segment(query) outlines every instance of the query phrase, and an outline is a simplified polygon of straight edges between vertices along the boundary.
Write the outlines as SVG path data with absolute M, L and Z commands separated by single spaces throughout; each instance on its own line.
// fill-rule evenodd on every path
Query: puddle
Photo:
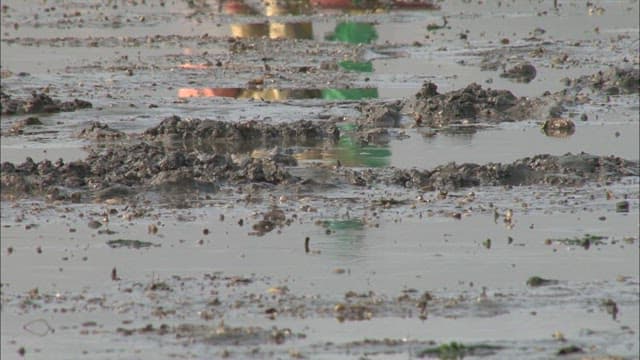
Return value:
M 637 122 L 627 124 L 621 123 L 609 125 L 599 124 L 580 124 L 574 135 L 564 138 L 557 138 L 545 136 L 536 124 L 504 126 L 494 129 L 488 129 L 466 134 L 454 134 L 441 133 L 434 136 L 424 136 L 413 131 L 408 132 L 410 138 L 399 141 L 391 141 L 386 149 L 390 152 L 389 165 L 404 168 L 415 167 L 425 169 L 450 162 L 462 163 L 466 162 L 484 164 L 491 162 L 507 162 L 541 153 L 560 155 L 570 152 L 575 153 L 584 152 L 606 156 L 614 154 L 631 159 L 638 159 L 639 126 Z

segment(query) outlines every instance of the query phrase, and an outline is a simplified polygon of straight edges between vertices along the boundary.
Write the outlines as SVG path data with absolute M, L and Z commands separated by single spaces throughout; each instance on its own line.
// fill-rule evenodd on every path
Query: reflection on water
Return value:
M 313 39 L 313 32 L 311 22 L 291 22 L 287 23 L 271 22 L 266 22 L 264 23 L 236 24 L 231 24 L 231 32 L 232 36 L 240 38 L 252 38 L 267 37 L 273 39 Z
M 334 32 L 326 35 L 324 39 L 331 41 L 337 41 L 355 44 L 370 44 L 378 38 L 378 34 L 373 24 L 372 23 L 358 22 L 341 22 L 335 28 Z
M 364 240 L 365 238 L 366 232 L 364 224 L 360 219 L 332 219 L 328 220 L 325 220 L 323 226 L 327 229 L 327 233 L 335 240 L 330 249 L 325 250 L 325 252 L 333 253 L 335 255 L 351 258 L 355 257 L 364 248 L 365 244 Z
M 362 72 L 366 72 L 368 73 L 373 72 L 373 65 L 371 61 L 363 62 L 358 62 L 349 60 L 345 60 L 338 63 L 339 66 L 345 70 L 349 71 Z
M 221 0 L 220 5 L 220 10 L 226 14 L 233 15 L 258 15 L 262 14 L 269 17 L 288 15 L 307 15 L 323 13 L 329 13 L 337 11 L 348 14 L 360 14 L 386 12 L 393 10 L 423 10 L 428 11 L 441 9 L 431 0 L 289 0 L 265 1 L 260 5 L 252 2 L 251 5 L 241 0 Z
M 221 8 L 224 13 L 230 15 L 247 15 L 251 16 L 262 15 L 268 18 L 284 16 L 307 15 L 323 12 L 323 10 L 338 10 L 345 13 L 368 13 L 385 12 L 396 9 L 413 10 L 436 10 L 440 8 L 429 1 L 397 0 L 389 1 L 367 0 L 297 0 L 273 1 L 265 2 L 263 7 L 250 5 L 241 0 L 222 0 Z M 231 25 L 231 33 L 233 37 L 246 38 L 267 37 L 273 39 L 313 39 L 312 23 L 308 21 L 287 22 L 266 20 L 258 23 L 235 23 Z M 368 44 L 379 38 L 373 23 L 357 22 L 346 22 L 339 23 L 332 34 L 327 34 L 326 39 L 358 44 Z
M 265 21 L 258 23 L 239 23 L 231 24 L 231 36 L 241 38 L 252 38 L 267 37 L 271 39 L 313 39 L 312 23 L 308 21 L 298 22 L 287 22 Z M 233 15 L 256 15 L 263 14 L 268 17 L 287 15 L 299 15 L 309 13 L 309 5 L 308 1 L 273 1 L 267 2 L 265 7 L 261 10 L 250 6 L 240 0 L 223 1 L 223 10 L 226 14 Z
M 348 133 L 353 130 L 353 125 L 344 125 L 340 127 L 341 133 L 341 137 L 336 145 L 328 148 L 314 148 L 303 151 L 294 155 L 297 160 L 318 160 L 335 162 L 339 161 L 342 166 L 351 167 L 369 167 L 374 168 L 389 166 L 392 152 L 388 146 L 384 146 L 360 145 L 353 135 Z
M 264 89 L 234 88 L 182 88 L 178 90 L 178 97 L 182 98 L 197 97 L 226 97 L 238 99 L 249 99 L 275 101 L 281 101 L 291 99 L 313 99 L 336 100 L 352 100 L 371 99 L 378 98 L 378 92 L 377 88 L 355 88 L 333 89 L 274 89 L 276 88 Z

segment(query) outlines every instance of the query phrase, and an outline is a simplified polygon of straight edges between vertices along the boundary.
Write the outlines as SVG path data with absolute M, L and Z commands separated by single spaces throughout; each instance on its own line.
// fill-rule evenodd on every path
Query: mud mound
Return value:
M 291 165 L 296 163 L 295 159 L 288 155 L 273 153 L 258 159 L 249 157 L 234 159 L 228 154 L 205 154 L 197 152 L 185 152 L 178 150 L 169 150 L 159 145 L 144 143 L 112 148 L 101 151 L 94 151 L 84 160 L 65 163 L 61 160 L 54 163 L 46 159 L 36 164 L 30 157 L 20 165 L 4 162 L 1 169 L 2 199 L 44 195 L 50 200 L 66 200 L 71 198 L 71 194 L 65 194 L 61 188 L 77 191 L 96 191 L 116 186 L 122 186 L 134 188 L 154 188 L 160 190 L 180 190 L 199 188 L 205 190 L 216 189 L 220 183 L 229 182 L 236 184 L 247 183 L 265 183 L 278 184 L 289 180 L 292 176 L 282 169 L 282 165 Z
M 480 85 L 473 83 L 464 88 L 443 94 L 438 93 L 436 84 L 429 82 L 425 82 L 420 90 L 413 99 L 409 99 L 405 102 L 403 110 L 414 115 L 419 123 L 425 126 L 436 127 L 442 127 L 457 123 L 497 122 L 523 120 L 531 115 L 532 101 L 525 98 L 518 98 L 509 91 L 501 90 L 483 89 Z
M 558 186 L 579 186 L 591 181 L 603 183 L 608 183 L 626 176 L 640 176 L 638 161 L 631 161 L 616 157 L 603 157 L 583 153 L 579 154 L 566 154 L 561 156 L 545 155 L 539 155 L 518 160 L 510 164 L 490 163 L 485 165 L 471 164 L 457 164 L 453 163 L 439 166 L 431 170 L 410 170 L 394 169 L 389 172 L 360 171 L 346 170 L 345 175 L 351 184 L 365 186 L 380 182 L 407 187 L 415 187 L 430 191 L 438 189 L 450 190 L 474 186 L 503 186 L 507 185 L 520 186 L 543 184 Z
M 603 70 L 595 74 L 580 77 L 569 82 L 569 87 L 577 91 L 588 88 L 594 91 L 603 93 L 608 95 L 631 94 L 640 92 L 640 71 L 637 67 L 633 68 L 621 68 L 615 67 L 603 72 Z
M 70 101 L 62 102 L 54 99 L 43 93 L 32 93 L 31 98 L 23 99 L 14 99 L 9 95 L 3 92 L 0 92 L 0 111 L 2 115 L 10 115 L 31 114 L 44 113 L 67 112 L 74 111 L 78 109 L 89 108 L 93 107 L 91 103 L 83 100 L 77 99 Z
M 220 143 L 233 147 L 257 145 L 268 146 L 279 144 L 311 144 L 327 140 L 338 140 L 340 132 L 334 123 L 326 122 L 315 122 L 302 120 L 290 123 L 272 124 L 253 120 L 239 123 L 233 123 L 215 120 L 204 120 L 196 119 L 184 120 L 176 116 L 165 118 L 158 126 L 145 130 L 144 135 L 145 139 L 178 141 L 189 144 Z

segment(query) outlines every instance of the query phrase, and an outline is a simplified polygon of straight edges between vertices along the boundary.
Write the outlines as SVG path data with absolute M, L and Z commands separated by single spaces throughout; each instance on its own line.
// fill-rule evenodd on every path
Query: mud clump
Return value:
M 43 125 L 39 118 L 35 117 L 28 117 L 13 124 L 11 128 L 6 132 L 1 135 L 10 135 L 8 136 L 16 135 L 20 135 L 25 133 L 25 128 L 31 126 L 39 126 Z
M 401 117 L 400 110 L 400 104 L 396 103 L 391 104 L 384 104 L 380 105 L 376 104 L 369 104 L 365 105 L 360 109 L 363 116 L 357 119 L 356 123 L 360 129 L 377 128 L 391 128 L 399 126 Z
M 76 137 L 86 139 L 94 140 L 98 141 L 103 140 L 112 140 L 124 138 L 125 134 L 121 131 L 110 128 L 109 126 L 100 122 L 95 121 L 91 121 L 89 124 L 74 134 Z
M 510 68 L 505 70 L 500 76 L 504 78 L 507 78 L 517 82 L 529 83 L 531 81 L 536 77 L 537 71 L 535 67 L 530 63 L 519 63 Z
M 403 108 L 405 112 L 412 113 L 419 118 L 422 125 L 432 127 L 443 127 L 454 124 L 476 123 L 482 121 L 491 122 L 516 121 L 528 118 L 531 113 L 532 101 L 525 98 L 518 98 L 509 91 L 503 90 L 484 89 L 476 83 L 471 84 L 464 88 L 443 94 L 437 93 L 437 85 L 431 82 L 425 82 L 419 92 L 411 99 L 406 100 Z
M 99 195 L 101 190 L 117 187 L 183 191 L 187 189 L 215 190 L 220 183 L 226 182 L 235 184 L 248 183 L 262 183 L 279 184 L 291 180 L 292 176 L 283 168 L 284 164 L 295 164 L 295 159 L 289 155 L 277 153 L 258 159 L 248 157 L 236 163 L 229 154 L 206 154 L 194 151 L 168 150 L 160 145 L 144 143 L 115 147 L 102 150 L 93 150 L 86 159 L 67 163 L 59 160 L 54 163 L 46 159 L 36 164 L 31 158 L 18 165 L 7 162 L 2 163 L 1 172 L 2 199 L 34 195 L 44 195 L 51 200 L 67 200 L 71 197 L 59 188 L 89 191 Z
M 291 219 L 287 219 L 284 211 L 278 208 L 274 208 L 269 211 L 263 214 L 263 219 L 253 225 L 253 231 L 250 235 L 262 236 L 267 233 L 272 231 L 277 227 L 282 227 L 285 225 L 289 225 L 292 221 Z
M 608 95 L 635 94 L 640 93 L 640 71 L 637 67 L 631 68 L 621 68 L 615 67 L 605 71 L 601 71 L 595 74 L 585 76 L 572 80 L 568 81 L 568 87 L 573 89 L 579 91 L 585 88 Z
M 639 176 L 639 161 L 631 161 L 616 157 L 602 157 L 583 153 L 575 155 L 570 153 L 560 156 L 546 155 L 539 155 L 518 160 L 509 164 L 491 163 L 484 165 L 473 164 L 469 163 L 459 164 L 452 163 L 435 167 L 434 169 L 421 171 L 416 169 L 405 170 L 401 169 L 393 169 L 389 171 L 373 171 L 369 170 L 361 171 L 348 169 L 343 173 L 347 181 L 355 185 L 366 186 L 379 182 L 407 187 L 413 187 L 431 191 L 438 189 L 443 190 L 453 190 L 461 188 L 476 186 L 521 186 L 541 184 L 557 186 L 580 186 L 589 181 L 608 183 L 624 176 Z
M 30 98 L 24 99 L 13 99 L 12 96 L 0 91 L 0 111 L 2 115 L 11 115 L 30 114 L 45 113 L 68 112 L 86 108 L 90 108 L 93 106 L 90 102 L 78 99 L 62 102 L 54 99 L 43 93 L 33 92 Z
M 552 118 L 545 121 L 542 127 L 542 131 L 548 136 L 557 137 L 567 137 L 573 135 L 575 132 L 575 125 L 573 121 L 569 119 L 565 118 Z
M 70 200 L 74 194 L 64 193 L 69 189 L 87 191 L 97 199 L 104 199 L 107 189 L 120 188 L 131 191 L 143 189 L 167 191 L 180 191 L 191 190 L 216 191 L 220 185 L 264 184 L 271 185 L 304 183 L 304 180 L 290 174 L 285 168 L 296 164 L 296 160 L 290 155 L 277 152 L 270 153 L 261 158 L 246 157 L 236 158 L 229 154 L 205 153 L 195 151 L 169 150 L 159 144 L 142 143 L 117 147 L 91 152 L 87 159 L 68 163 L 59 160 L 54 163 L 47 160 L 36 163 L 30 158 L 18 165 L 7 162 L 1 164 L 2 199 L 9 199 L 28 196 L 43 195 L 50 200 Z M 521 159 L 508 164 L 490 163 L 485 165 L 452 163 L 435 167 L 430 170 L 377 169 L 359 170 L 344 168 L 335 169 L 337 182 L 358 186 L 369 186 L 377 183 L 422 189 L 426 191 L 456 189 L 475 186 L 515 186 L 530 185 L 579 186 L 591 181 L 607 184 L 622 177 L 639 175 L 639 162 L 611 156 L 603 157 L 582 153 L 558 156 L 544 155 Z M 260 226 L 256 231 L 271 229 L 266 222 L 264 228 Z
M 327 140 L 337 141 L 340 135 L 339 130 L 333 122 L 315 122 L 303 120 L 290 123 L 272 124 L 253 120 L 239 123 L 233 123 L 215 120 L 208 120 L 194 119 L 184 120 L 176 116 L 165 118 L 159 125 L 144 131 L 144 138 L 152 140 L 165 140 L 195 145 L 208 144 L 222 144 L 229 150 L 245 149 L 249 147 L 295 144 L 313 144 Z

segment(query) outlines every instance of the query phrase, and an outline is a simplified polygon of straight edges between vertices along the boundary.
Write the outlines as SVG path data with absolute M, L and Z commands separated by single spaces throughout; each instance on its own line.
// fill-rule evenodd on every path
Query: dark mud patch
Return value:
M 79 109 L 90 108 L 93 106 L 90 102 L 78 99 L 75 99 L 71 101 L 63 101 L 55 100 L 48 96 L 47 94 L 34 92 L 30 98 L 22 99 L 15 99 L 10 95 L 0 91 L 0 110 L 2 115 L 15 115 L 30 114 L 47 113 L 68 112 L 75 111 Z

